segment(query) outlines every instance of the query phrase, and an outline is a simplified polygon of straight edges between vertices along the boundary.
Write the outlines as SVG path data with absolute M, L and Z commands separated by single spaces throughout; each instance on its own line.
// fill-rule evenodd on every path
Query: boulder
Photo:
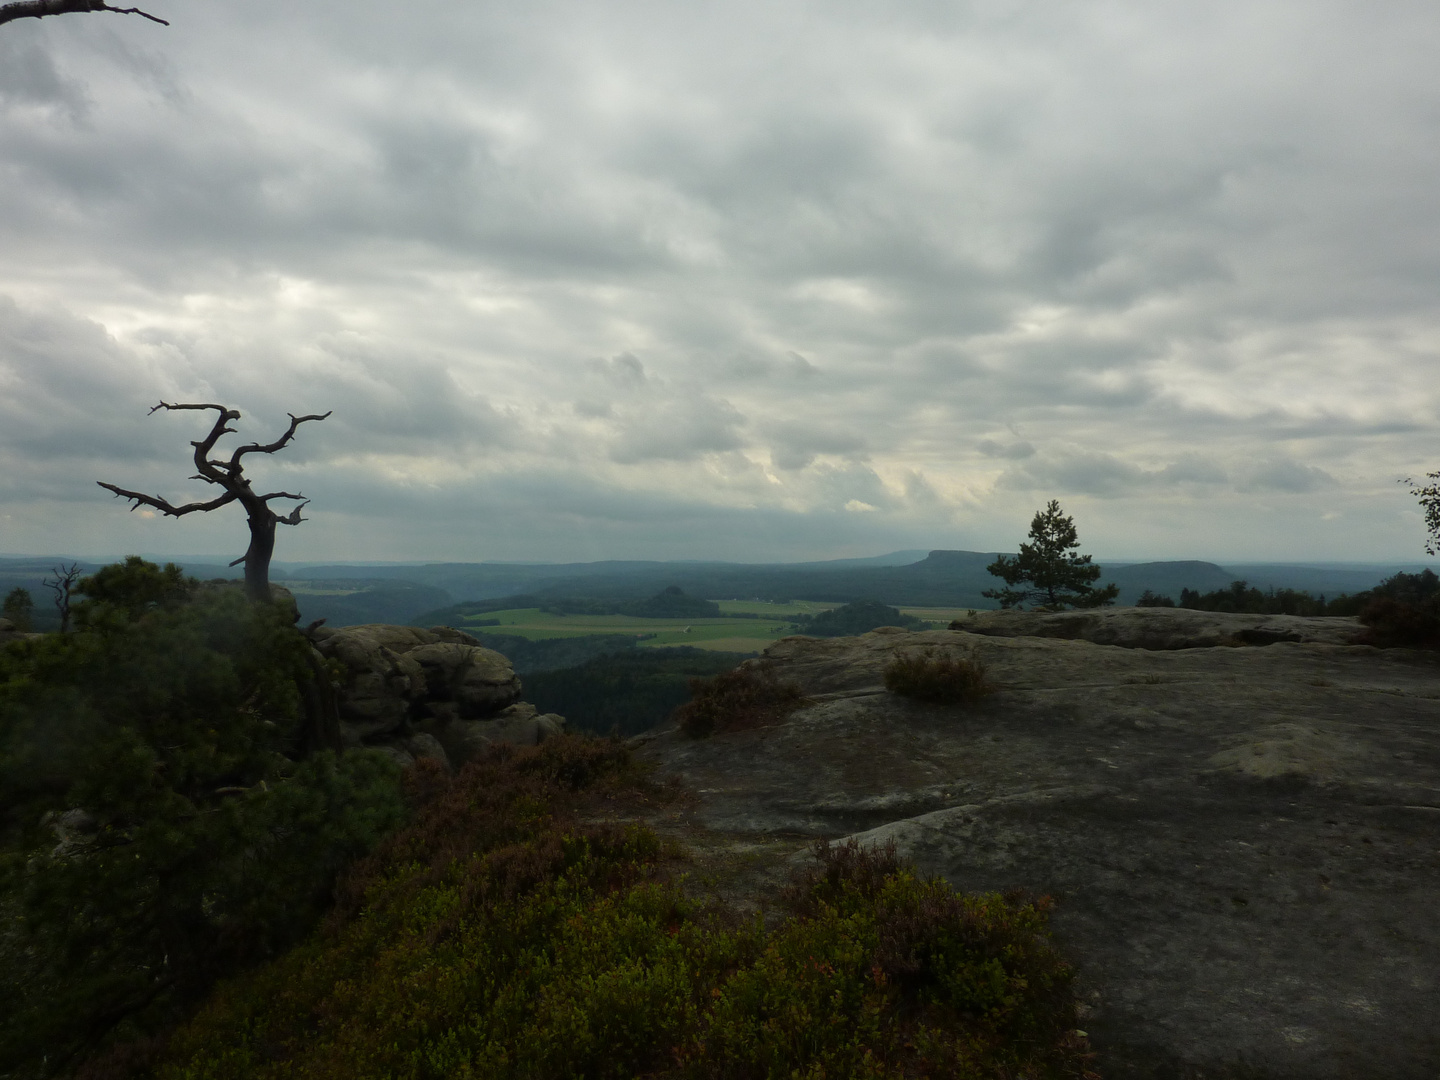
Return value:
M 454 703 L 461 719 L 474 719 L 490 716 L 517 701 L 521 693 L 521 684 L 508 658 L 493 650 L 456 642 L 438 641 L 411 648 L 404 658 L 419 665 L 427 681 L 429 698 Z
M 403 749 L 411 755 L 415 760 L 426 759 L 434 760 L 448 769 L 452 768 L 448 754 L 442 745 L 432 734 L 421 733 L 412 736 L 404 741 Z
M 564 730 L 564 718 L 538 715 L 534 706 L 519 701 L 522 685 L 507 657 L 483 647 L 471 635 L 446 627 L 424 629 L 380 623 L 340 628 L 316 627 L 308 633 L 318 653 L 341 666 L 345 672 L 338 692 L 341 738 L 345 746 L 386 744 L 402 764 L 427 757 L 457 768 L 492 742 L 503 741 L 530 746 Z
M 465 632 L 452 627 L 442 626 L 430 627 L 429 632 L 435 636 L 437 640 L 447 642 L 479 647 L 483 646 L 480 640 Z
M 486 720 L 452 720 L 444 723 L 432 721 L 423 726 L 443 746 L 451 762 L 457 767 L 476 756 L 492 743 L 504 742 L 522 746 L 534 746 L 565 731 L 565 718 L 555 714 L 537 715 L 534 705 L 522 702 L 510 707 L 494 718 Z
M 494 715 L 520 698 L 521 684 L 505 656 L 479 646 L 470 635 L 438 627 L 436 631 L 386 624 L 368 624 L 336 629 L 319 626 L 310 635 L 321 656 L 340 662 L 346 673 L 338 692 L 342 732 L 351 740 L 370 741 L 399 732 L 408 721 L 428 716 L 444 719 L 475 719 Z
M 397 746 L 386 744 L 381 744 L 372 748 L 385 754 L 397 763 L 402 769 L 415 765 L 415 759 L 411 754 Z
M 11 641 L 43 637 L 41 634 L 23 631 L 15 627 L 12 621 L 6 618 L 0 618 L 0 646 Z

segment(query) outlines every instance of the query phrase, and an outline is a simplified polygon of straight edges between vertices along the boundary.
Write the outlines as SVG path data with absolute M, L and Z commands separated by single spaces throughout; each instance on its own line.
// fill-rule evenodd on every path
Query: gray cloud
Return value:
M 868 449 L 866 439 L 858 433 L 839 428 L 827 427 L 804 421 L 783 421 L 766 425 L 764 433 L 771 443 L 770 457 L 776 467 L 783 470 L 794 470 L 806 468 L 821 454 L 839 455 L 848 458 L 865 457 Z
M 561 529 L 607 557 L 661 542 L 636 524 L 673 512 L 670 554 L 729 542 L 731 557 L 816 556 L 893 534 L 896 547 L 999 544 L 1041 495 L 1103 500 L 1117 538 L 1144 537 L 1150 555 L 1202 556 L 1232 533 L 1206 531 L 1217 517 L 1245 523 L 1256 557 L 1399 555 L 1420 544 L 1396 477 L 1435 468 L 1440 384 L 1428 377 L 1440 348 L 1440 164 L 1433 152 L 1440 14 L 1418 0 L 1376 11 L 1322 0 L 1225 0 L 1200 12 L 1108 2 L 1018 19 L 992 8 L 904 1 L 820 8 L 746 0 L 724 7 L 549 0 L 505 10 L 420 0 L 403 10 L 368 0 L 336 8 L 261 0 L 236 9 L 175 7 L 172 27 L 81 16 L 0 29 L 0 310 L 0 547 L 44 547 L 47 535 L 148 537 L 134 516 L 122 527 L 86 487 L 105 468 L 152 486 L 177 483 L 188 428 L 144 411 L 158 396 L 221 397 L 266 432 L 292 411 L 336 411 L 270 467 L 317 493 L 315 539 L 363 558 L 370 536 L 395 555 L 406 541 L 384 502 L 397 499 L 429 545 L 454 499 L 496 500 L 511 516 L 468 518 L 447 551 L 524 558 L 540 529 Z M 507 480 L 564 497 L 565 516 L 550 518 Z M 1265 517 L 1280 502 L 1313 523 Z
M 1005 443 L 992 439 L 981 439 L 976 445 L 979 451 L 985 456 L 990 458 L 1011 459 L 1022 459 L 1030 457 L 1036 453 L 1036 449 L 1030 442 L 1021 440 Z
M 1299 494 L 1337 487 L 1338 483 L 1333 476 L 1319 468 L 1285 460 L 1273 460 L 1254 470 L 1245 486 L 1247 490 L 1272 491 Z
M 647 461 L 691 461 L 707 453 L 738 449 L 743 444 L 737 428 L 744 423 L 744 417 L 727 402 L 714 400 L 702 393 L 690 397 L 651 401 L 630 413 L 622 423 L 623 430 L 610 447 L 610 458 L 619 464 L 631 465 Z

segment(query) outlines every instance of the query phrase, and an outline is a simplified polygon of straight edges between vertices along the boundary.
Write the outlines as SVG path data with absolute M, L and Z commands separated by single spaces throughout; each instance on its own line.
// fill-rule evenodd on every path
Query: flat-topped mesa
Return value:
M 406 764 L 418 757 L 431 757 L 456 768 L 493 741 L 532 746 L 564 730 L 565 718 L 553 714 L 539 715 L 534 706 L 521 701 L 522 685 L 508 657 L 485 647 L 469 634 L 447 627 L 422 628 L 385 624 L 369 624 L 333 629 L 319 626 L 310 636 L 321 656 L 339 662 L 346 671 L 338 692 L 341 733 L 346 746 L 369 745 L 389 751 Z
M 1096 644 L 1161 651 L 1222 646 L 1262 646 L 1284 641 L 1342 645 L 1357 644 L 1366 629 L 1356 618 L 1242 614 L 1156 607 L 1129 607 L 1057 612 L 1037 611 L 983 611 L 950 623 L 951 629 L 995 637 L 1039 637 L 1089 641 Z

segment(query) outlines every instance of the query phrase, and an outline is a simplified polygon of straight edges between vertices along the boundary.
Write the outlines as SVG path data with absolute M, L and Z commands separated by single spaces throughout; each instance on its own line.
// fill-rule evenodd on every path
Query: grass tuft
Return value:
M 990 681 L 984 665 L 979 661 L 940 654 L 932 648 L 919 652 L 911 652 L 897 657 L 885 670 L 885 687 L 893 693 L 919 701 L 943 704 L 960 704 L 973 703 L 994 692 L 996 688 Z

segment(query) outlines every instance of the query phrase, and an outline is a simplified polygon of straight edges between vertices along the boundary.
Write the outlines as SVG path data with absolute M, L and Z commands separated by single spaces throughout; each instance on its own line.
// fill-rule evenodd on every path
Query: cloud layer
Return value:
M 239 521 L 146 520 L 107 500 L 96 478 L 184 498 L 188 445 L 203 421 L 144 411 L 158 399 L 219 400 L 244 410 L 247 438 L 283 428 L 286 412 L 335 411 L 262 468 L 313 498 L 313 520 L 284 538 L 283 558 L 823 558 L 913 547 L 1010 548 L 1049 497 L 1075 513 L 1088 548 L 1115 556 L 1364 560 L 1419 557 L 1424 530 L 1398 478 L 1440 468 L 1440 87 L 1429 73 L 1440 44 L 1440 13 L 1417 0 L 1373 10 L 1319 0 L 1224 2 L 1191 11 L 1125 1 L 1061 8 L 1017 2 L 763 3 L 370 3 L 192 5 L 158 0 L 171 28 L 108 14 L 12 22 L 0 37 L 0 551 L 226 551 L 239 543 Z

